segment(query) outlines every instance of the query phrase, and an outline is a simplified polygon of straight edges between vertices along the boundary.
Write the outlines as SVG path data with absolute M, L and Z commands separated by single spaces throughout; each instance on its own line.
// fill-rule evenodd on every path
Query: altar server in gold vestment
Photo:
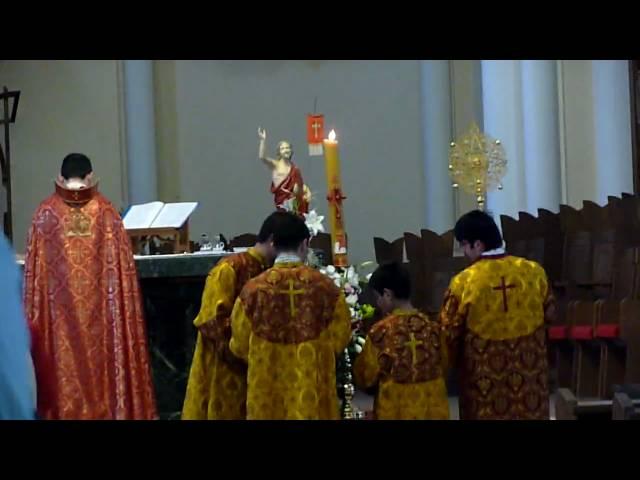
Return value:
M 473 211 L 460 218 L 455 227 L 455 236 L 465 254 L 474 263 L 452 279 L 440 315 L 440 320 L 447 333 L 451 360 L 457 360 L 460 378 L 460 419 L 549 419 L 548 361 L 545 324 L 554 312 L 553 298 L 544 269 L 535 262 L 505 254 L 500 233 L 493 219 L 482 211 Z
M 336 358 L 346 347 L 351 336 L 350 314 L 344 296 L 331 279 L 314 269 L 303 264 L 308 248 L 309 232 L 303 220 L 294 214 L 287 213 L 287 223 L 274 233 L 273 240 L 278 254 L 273 267 L 248 282 L 243 289 L 232 313 L 232 335 L 230 343 L 231 352 L 248 362 L 247 419 L 339 419 L 339 410 L 336 383 Z
M 376 298 L 378 307 L 387 316 L 373 326 L 367 337 L 363 350 L 356 359 L 354 369 L 356 384 L 363 389 L 377 388 L 374 406 L 374 418 L 380 420 L 440 419 L 445 420 L 449 418 L 449 406 L 445 381 L 446 349 L 442 342 L 440 325 L 413 307 L 409 299 L 411 291 L 410 275 L 402 265 L 394 263 L 378 267 L 368 282 Z
M 194 321 L 198 334 L 182 414 L 183 420 L 234 420 L 246 418 L 246 365 L 230 353 L 228 345 L 231 333 L 230 316 L 235 301 L 246 282 L 261 273 L 272 264 L 275 254 L 272 242 L 273 233 L 277 230 L 284 216 L 282 212 L 275 212 L 264 221 L 259 233 L 256 245 L 247 251 L 231 255 L 221 260 L 209 273 L 203 294 L 200 312 Z

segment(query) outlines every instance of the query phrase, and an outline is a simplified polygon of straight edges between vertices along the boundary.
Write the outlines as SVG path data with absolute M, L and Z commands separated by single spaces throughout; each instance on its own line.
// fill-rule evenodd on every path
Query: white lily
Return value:
M 355 294 L 351 294 L 346 297 L 346 301 L 348 305 L 352 306 L 356 304 L 358 301 L 358 296 Z
M 353 266 L 351 266 L 347 269 L 346 276 L 346 277 L 349 283 L 354 286 L 359 284 L 359 276 Z
M 336 268 L 332 265 L 330 265 L 326 267 L 326 272 L 330 274 L 334 274 L 336 272 Z
M 312 235 L 312 236 L 316 236 L 318 232 L 325 232 L 324 227 L 322 223 L 324 216 L 318 215 L 315 209 L 309 212 L 304 214 L 305 220 L 306 225 Z

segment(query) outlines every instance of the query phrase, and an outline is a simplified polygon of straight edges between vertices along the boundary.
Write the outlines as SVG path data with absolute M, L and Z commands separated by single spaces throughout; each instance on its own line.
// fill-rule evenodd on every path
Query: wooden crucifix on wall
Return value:
M 0 167 L 2 182 L 6 192 L 6 212 L 4 212 L 3 224 L 4 232 L 8 239 L 12 242 L 12 213 L 11 190 L 10 157 L 10 124 L 15 122 L 20 95 L 20 91 L 11 91 L 5 86 L 0 94 L 0 100 L 3 106 L 0 124 L 4 126 L 4 143 L 0 149 Z M 11 99 L 13 102 L 10 109 L 10 105 Z

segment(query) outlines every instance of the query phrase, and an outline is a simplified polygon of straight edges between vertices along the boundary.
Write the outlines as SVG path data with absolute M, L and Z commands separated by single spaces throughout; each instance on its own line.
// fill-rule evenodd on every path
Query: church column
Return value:
M 496 222 L 500 226 L 500 215 L 505 214 L 514 218 L 518 218 L 518 212 L 526 209 L 526 195 L 523 166 L 523 133 L 520 61 L 516 60 L 485 60 L 481 61 L 484 128 L 484 133 L 494 138 L 501 140 L 505 149 L 507 158 L 507 172 L 502 181 L 504 189 L 487 193 L 487 210 L 492 213 Z
M 526 185 L 526 206 L 529 213 L 536 215 L 539 207 L 558 212 L 561 201 L 560 147 L 559 134 L 556 61 L 550 60 L 521 60 L 522 88 L 522 99 L 524 154 L 524 170 Z
M 125 106 L 126 137 L 128 168 L 128 191 L 130 204 L 137 204 L 157 200 L 157 179 L 153 82 L 153 64 L 151 60 L 124 60 L 124 84 Z
M 426 228 L 438 233 L 442 233 L 452 228 L 455 220 L 454 195 L 448 170 L 448 161 L 449 145 L 452 140 L 451 121 L 451 103 L 449 61 L 445 60 L 421 61 L 421 101 L 423 124 L 423 142 L 425 222 Z
M 593 60 L 592 65 L 593 95 L 594 107 L 594 132 L 595 138 L 597 201 L 602 205 L 606 204 L 608 195 L 620 196 L 622 192 L 633 193 L 633 178 L 629 76 L 629 66 L 627 60 Z

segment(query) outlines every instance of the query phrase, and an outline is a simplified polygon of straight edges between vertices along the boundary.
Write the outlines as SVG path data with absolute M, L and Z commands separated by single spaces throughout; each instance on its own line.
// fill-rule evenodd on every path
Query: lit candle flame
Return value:
M 336 138 L 336 135 L 335 130 L 331 130 L 328 137 L 330 141 L 334 142 Z

